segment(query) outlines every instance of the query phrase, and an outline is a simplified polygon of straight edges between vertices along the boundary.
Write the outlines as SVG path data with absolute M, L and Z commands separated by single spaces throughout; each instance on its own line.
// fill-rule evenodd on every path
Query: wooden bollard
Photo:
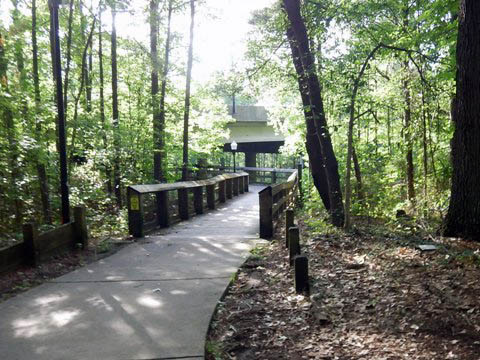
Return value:
M 86 221 L 86 210 L 84 206 L 78 206 L 74 208 L 74 227 L 75 231 L 74 238 L 74 245 L 81 244 L 81 249 L 88 249 L 88 233 Z
M 23 224 L 23 235 L 25 254 L 25 264 L 32 266 L 37 266 L 37 242 L 38 234 L 36 226 L 33 223 Z
M 308 264 L 308 258 L 304 255 L 297 255 L 294 259 L 294 277 L 295 289 L 297 293 L 309 292 L 309 287 Z
M 286 241 L 285 245 L 287 249 L 289 246 L 289 229 L 294 226 L 294 213 L 293 209 L 287 209 L 285 213 L 285 239 Z
M 289 254 L 290 266 L 294 265 L 294 260 L 295 256 L 300 255 L 300 247 L 299 228 L 295 226 L 289 228 Z

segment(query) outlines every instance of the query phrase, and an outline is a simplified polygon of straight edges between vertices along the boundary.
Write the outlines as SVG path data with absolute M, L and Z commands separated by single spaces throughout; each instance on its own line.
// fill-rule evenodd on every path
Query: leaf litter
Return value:
M 354 233 L 316 234 L 300 219 L 299 224 L 302 235 L 302 252 L 309 257 L 310 295 L 297 295 L 293 286 L 293 271 L 288 264 L 288 253 L 284 246 L 284 229 L 278 229 L 275 240 L 259 250 L 244 264 L 225 298 L 218 308 L 207 337 L 207 351 L 208 359 L 376 359 L 380 360 L 409 359 L 480 359 L 480 244 L 454 239 L 429 237 L 435 241 L 436 251 L 423 252 L 417 247 L 426 242 L 420 234 L 403 232 L 380 225 L 372 232 L 372 225 L 359 225 Z

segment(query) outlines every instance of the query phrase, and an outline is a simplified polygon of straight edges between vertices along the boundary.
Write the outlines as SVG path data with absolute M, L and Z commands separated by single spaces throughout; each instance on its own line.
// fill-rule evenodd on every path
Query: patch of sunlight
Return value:
M 115 320 L 111 322 L 110 323 L 110 327 L 118 333 L 122 335 L 128 335 L 126 336 L 132 335 L 136 332 L 135 331 L 131 326 L 127 325 L 124 321 L 120 320 Z
M 170 291 L 170 294 L 175 295 L 187 295 L 188 293 L 187 291 L 181 290 L 174 290 Z
M 86 299 L 86 302 L 92 305 L 92 306 L 102 308 L 107 311 L 113 311 L 113 307 L 112 307 L 108 304 L 106 302 L 103 298 L 96 296 Z
M 140 305 L 150 308 L 159 308 L 163 306 L 162 302 L 157 299 L 156 299 L 151 296 L 147 295 L 142 295 L 144 296 L 139 297 L 137 301 Z
M 52 330 L 52 327 L 60 328 L 71 322 L 72 320 L 80 315 L 80 310 L 63 310 L 41 315 L 37 314 L 33 315 L 29 318 L 25 319 L 18 319 L 12 322 L 15 337 L 31 338 L 32 337 L 46 334 Z
M 54 326 L 61 327 L 65 326 L 69 323 L 76 317 L 80 314 L 80 310 L 64 310 L 62 311 L 57 311 L 50 314 L 51 322 Z
M 47 306 L 53 303 L 63 301 L 67 299 L 69 297 L 66 295 L 51 294 L 46 296 L 40 297 L 34 300 L 34 304 L 40 306 Z
M 112 276 L 108 276 L 107 275 L 106 280 L 111 281 L 115 281 L 122 280 L 123 278 L 122 276 L 114 275 L 110 275 Z

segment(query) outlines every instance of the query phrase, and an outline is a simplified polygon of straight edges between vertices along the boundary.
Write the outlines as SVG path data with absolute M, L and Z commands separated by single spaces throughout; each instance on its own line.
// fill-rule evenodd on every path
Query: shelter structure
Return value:
M 245 153 L 245 165 L 248 167 L 256 167 L 256 157 L 257 153 L 278 153 L 279 149 L 285 142 L 285 137 L 281 134 L 276 133 L 272 125 L 267 124 L 269 120 L 267 111 L 264 106 L 248 105 L 237 105 L 235 106 L 229 105 L 229 112 L 235 120 L 226 126 L 230 131 L 230 138 L 225 140 L 224 147 L 224 152 L 231 152 L 231 144 L 234 140 L 238 145 L 237 152 L 241 152 Z

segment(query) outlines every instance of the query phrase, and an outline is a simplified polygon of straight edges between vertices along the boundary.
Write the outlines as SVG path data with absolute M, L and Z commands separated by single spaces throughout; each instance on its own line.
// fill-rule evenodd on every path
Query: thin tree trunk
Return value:
M 99 54 L 98 52 L 99 60 L 99 65 L 100 95 L 100 118 L 102 126 L 102 137 L 104 149 L 107 154 L 108 151 L 107 126 L 106 122 L 105 109 L 104 86 L 104 79 L 103 56 L 102 22 L 101 19 L 102 10 L 100 5 L 99 10 Z M 110 165 L 108 164 L 108 160 L 106 160 L 105 167 L 105 175 L 107 179 L 106 183 L 107 191 L 111 195 L 113 191 L 112 186 L 112 175 Z
M 113 121 L 114 143 L 114 164 L 113 168 L 114 186 L 114 190 L 118 207 L 122 206 L 120 173 L 120 145 L 119 122 L 118 95 L 118 81 L 117 58 L 117 41 L 115 20 L 116 12 L 114 6 L 112 9 L 112 23 L 111 46 L 111 57 L 112 79 L 112 113 Z
M 10 106 L 5 106 L 3 110 L 3 118 L 8 138 L 8 146 L 9 152 L 8 161 L 10 172 L 10 192 L 14 199 L 14 205 L 15 223 L 17 228 L 21 226 L 23 217 L 22 216 L 22 203 L 19 197 L 20 195 L 20 191 L 18 182 L 20 175 L 20 170 L 18 165 L 19 152 L 14 120 L 14 115 Z M 8 62 L 5 51 L 5 40 L 0 33 L 0 87 L 6 94 L 10 93 L 9 89 L 7 72 Z
M 52 223 L 50 203 L 50 197 L 48 185 L 48 181 L 45 164 L 42 159 L 41 152 L 43 152 L 43 139 L 41 122 L 40 118 L 41 110 L 41 105 L 40 82 L 38 62 L 37 26 L 36 0 L 32 0 L 32 56 L 33 78 L 34 88 L 35 110 L 35 138 L 39 148 L 35 152 L 35 162 L 39 184 L 40 194 L 42 206 L 44 221 L 47 225 Z
M 423 155 L 423 159 L 424 181 L 424 196 L 425 200 L 429 200 L 427 198 L 428 183 L 427 185 L 428 175 L 428 162 L 427 139 L 427 129 L 426 112 L 426 108 L 425 110 L 426 104 L 424 90 L 423 85 L 422 88 L 422 135 Z
M 191 17 L 190 32 L 190 38 L 188 54 L 187 74 L 186 81 L 185 101 L 184 118 L 183 146 L 183 153 L 182 176 L 183 181 L 187 180 L 188 174 L 188 159 L 189 129 L 189 125 L 190 103 L 191 79 L 193 60 L 193 47 L 194 27 L 195 5 L 195 0 L 190 0 Z
M 405 102 L 404 115 L 404 138 L 407 150 L 406 153 L 407 191 L 408 200 L 413 204 L 415 203 L 414 171 L 413 156 L 413 146 L 411 122 L 411 95 L 409 85 L 409 80 L 405 79 L 403 82 L 404 98 Z M 408 70 L 408 61 L 405 65 L 406 72 Z
M 64 72 L 65 72 L 64 79 L 63 94 L 64 114 L 65 118 L 67 117 L 68 99 L 69 78 L 71 59 L 71 52 L 73 36 L 72 37 L 73 27 L 73 16 L 74 0 L 70 0 L 69 7 L 68 28 L 67 39 L 66 62 L 66 66 Z
M 76 136 L 78 128 L 77 124 L 78 116 L 78 105 L 84 88 L 85 82 L 87 79 L 85 73 L 87 70 L 86 63 L 87 65 L 87 52 L 91 42 L 92 42 L 93 32 L 94 32 L 96 19 L 94 17 L 92 24 L 91 29 L 85 44 L 82 54 L 81 67 L 80 82 L 80 86 L 77 95 L 74 100 L 74 114 L 72 120 L 72 124 L 73 128 L 71 144 L 70 156 L 69 158 L 71 163 L 73 161 L 73 157 L 75 153 L 76 147 Z M 70 169 L 73 167 L 71 165 Z
M 452 153 L 452 164 L 453 168 L 450 204 L 444 224 L 444 236 L 462 236 L 478 240 L 480 235 L 480 101 L 480 42 L 480 2 L 476 0 L 461 0 L 459 15 L 459 28 L 457 46 L 457 70 L 456 97 L 453 102 L 452 112 L 455 129 L 451 143 Z
M 295 37 L 299 51 L 303 70 L 307 74 L 308 84 L 308 95 L 310 99 L 311 107 L 318 136 L 324 158 L 329 190 L 331 222 L 336 226 L 343 226 L 344 220 L 344 212 L 342 200 L 342 194 L 340 186 L 340 179 L 338 171 L 338 164 L 334 152 L 333 147 L 327 125 L 323 104 L 321 89 L 316 73 L 315 64 L 309 48 L 309 42 L 306 27 L 300 12 L 300 4 L 299 0 L 282 0 Z
M 158 40 L 157 36 L 158 32 L 159 23 L 158 4 L 158 0 L 150 0 L 150 52 L 152 69 L 151 76 L 152 114 L 153 112 L 153 141 L 154 147 L 153 151 L 154 155 L 154 166 L 153 171 L 154 179 L 159 182 L 163 180 L 161 144 L 162 133 L 163 129 L 160 123 L 161 121 L 159 103 L 159 64 L 157 44 Z
M 310 100 L 307 94 L 308 88 L 308 81 L 303 70 L 299 52 L 294 36 L 293 31 L 290 26 L 287 30 L 287 35 L 291 49 L 293 62 L 297 75 L 298 85 L 302 100 L 303 108 L 307 131 L 306 138 L 306 148 L 309 159 L 310 167 L 314 184 L 318 192 L 327 211 L 330 211 L 330 201 L 328 185 L 321 148 L 315 126 L 313 115 L 311 111 L 311 107 Z

